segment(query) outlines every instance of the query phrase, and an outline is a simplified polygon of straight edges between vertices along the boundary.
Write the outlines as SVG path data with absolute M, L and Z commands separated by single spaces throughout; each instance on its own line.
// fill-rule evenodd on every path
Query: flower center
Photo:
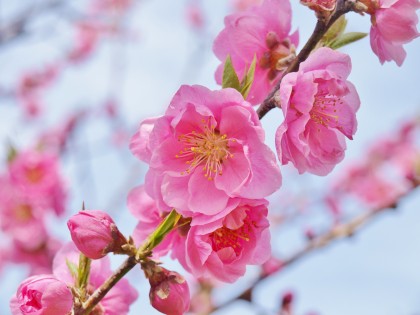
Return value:
M 250 237 L 252 230 L 252 226 L 255 226 L 255 222 L 250 221 L 249 217 L 246 217 L 242 226 L 237 229 L 233 230 L 226 227 L 222 227 L 216 230 L 209 235 L 211 242 L 212 247 L 214 251 L 218 251 L 225 248 L 232 248 L 237 256 L 241 253 L 245 243 L 250 241 Z
M 209 180 L 213 180 L 215 175 L 223 175 L 223 161 L 229 158 L 233 158 L 233 154 L 229 153 L 229 141 L 235 142 L 235 139 L 228 139 L 226 134 L 222 134 L 212 125 L 208 126 L 209 122 L 203 119 L 204 127 L 203 133 L 194 131 L 179 136 L 177 140 L 181 142 L 186 146 L 174 157 L 179 158 L 189 159 L 185 162 L 188 166 L 185 172 L 181 172 L 181 175 L 188 174 L 199 165 L 203 165 L 202 169 L 205 177 Z
M 264 69 L 269 69 L 268 76 L 269 80 L 273 80 L 277 77 L 278 73 L 282 71 L 288 67 L 290 63 L 295 57 L 295 48 L 288 38 L 280 42 L 280 41 L 276 33 L 271 31 L 266 36 L 266 44 L 268 49 L 259 60 L 259 66 Z
M 38 167 L 34 166 L 36 167 L 31 167 L 26 169 L 26 175 L 27 179 L 30 183 L 35 184 L 41 181 L 44 176 L 44 173 L 40 166 Z
M 23 298 L 23 302 L 19 309 L 25 313 L 29 313 L 38 311 L 42 309 L 41 298 L 42 300 L 42 293 L 38 291 L 34 290 L 28 290 Z
M 33 217 L 32 214 L 32 209 L 30 205 L 25 204 L 21 204 L 17 206 L 16 206 L 14 210 L 15 217 L 18 221 L 25 222 L 29 220 Z
M 341 128 L 339 124 L 339 116 L 337 113 L 337 104 L 342 106 L 343 101 L 336 95 L 329 93 L 328 89 L 320 88 L 315 96 L 315 99 L 312 110 L 310 112 L 310 116 L 312 120 L 316 123 L 320 124 L 325 127 L 337 128 Z

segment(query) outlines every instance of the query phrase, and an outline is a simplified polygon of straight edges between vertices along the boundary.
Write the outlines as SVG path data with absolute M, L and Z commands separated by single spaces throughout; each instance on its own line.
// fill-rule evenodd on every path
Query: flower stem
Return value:
M 133 268 L 138 264 L 134 256 L 130 256 L 132 257 L 127 258 L 119 268 L 95 291 L 83 305 L 83 308 L 79 315 L 88 315 L 94 308 L 105 296 L 118 282 L 120 280 Z

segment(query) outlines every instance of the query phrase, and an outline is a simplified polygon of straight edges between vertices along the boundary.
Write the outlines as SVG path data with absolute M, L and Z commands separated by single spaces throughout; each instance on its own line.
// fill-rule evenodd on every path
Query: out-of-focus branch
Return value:
M 420 178 L 412 179 L 412 188 L 408 190 L 395 201 L 395 203 L 376 209 L 370 210 L 358 216 L 346 223 L 341 224 L 334 227 L 329 231 L 309 241 L 306 245 L 291 256 L 281 261 L 281 269 L 278 271 L 282 271 L 287 267 L 298 261 L 302 258 L 318 250 L 333 244 L 335 242 L 352 236 L 381 214 L 396 208 L 401 199 L 413 192 L 420 184 Z M 235 297 L 217 306 L 213 307 L 212 312 L 213 312 L 225 307 L 238 300 L 251 301 L 254 288 L 262 281 L 270 275 L 261 273 L 257 279 L 246 289 L 241 293 Z
M 51 0 L 40 3 L 42 4 L 33 5 L 18 16 L 11 22 L 5 25 L 0 26 L 0 46 L 7 44 L 20 37 L 27 35 L 28 30 L 28 26 L 32 19 L 36 16 L 47 11 L 55 9 L 64 4 L 68 2 L 64 0 Z

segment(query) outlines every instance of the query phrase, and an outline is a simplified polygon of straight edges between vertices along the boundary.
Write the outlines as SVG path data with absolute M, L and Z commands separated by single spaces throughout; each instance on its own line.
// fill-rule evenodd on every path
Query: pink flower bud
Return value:
M 71 292 L 68 288 L 65 283 L 57 279 L 52 275 L 36 275 L 25 280 L 19 287 L 15 296 L 10 300 L 10 307 L 13 315 L 24 315 L 28 314 L 33 315 L 65 315 L 70 314 L 73 303 L 73 298 Z
M 151 287 L 149 295 L 150 301 L 152 306 L 159 311 L 167 315 L 182 315 L 187 312 L 190 306 L 190 296 L 188 284 L 184 278 L 179 274 L 157 266 L 155 267 L 154 272 L 149 278 L 149 280 Z
M 82 211 L 70 218 L 67 224 L 70 231 L 72 240 L 80 251 L 86 256 L 92 259 L 100 259 L 110 252 L 121 252 L 121 246 L 128 242 L 120 232 L 111 217 L 106 213 L 100 210 L 89 210 L 87 211 Z

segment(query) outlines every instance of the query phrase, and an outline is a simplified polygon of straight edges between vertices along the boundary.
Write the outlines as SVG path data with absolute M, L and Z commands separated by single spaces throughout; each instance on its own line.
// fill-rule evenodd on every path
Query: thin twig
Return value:
M 134 256 L 130 256 L 132 257 L 127 258 L 121 266 L 95 291 L 83 305 L 83 308 L 80 315 L 88 315 L 105 295 L 118 283 L 118 281 L 122 279 L 130 270 L 136 266 L 137 262 Z

